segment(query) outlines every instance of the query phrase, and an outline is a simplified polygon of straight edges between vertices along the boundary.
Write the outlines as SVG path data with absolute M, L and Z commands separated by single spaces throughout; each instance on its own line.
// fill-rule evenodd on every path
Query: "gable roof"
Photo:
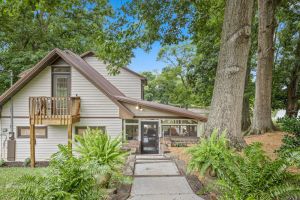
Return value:
M 131 104 L 140 105 L 149 108 L 161 111 L 163 111 L 175 114 L 180 116 L 189 118 L 196 119 L 200 121 L 206 122 L 207 121 L 207 117 L 205 117 L 196 113 L 190 111 L 185 109 L 163 104 L 161 104 L 154 102 L 137 99 L 132 98 L 124 96 L 115 96 L 116 99 L 118 99 L 118 101 Z
M 146 82 L 147 81 L 146 77 L 145 77 L 138 73 L 132 70 L 127 67 L 122 67 L 122 69 L 123 69 L 135 76 L 136 76 L 141 79 L 141 80 Z M 89 56 L 95 56 L 95 53 L 92 51 L 88 51 L 80 55 L 82 58 Z
M 23 76 L 10 88 L 0 96 L 0 105 L 2 105 L 6 102 L 21 89 L 38 74 L 46 67 L 50 65 L 59 58 L 62 58 L 64 61 L 77 70 L 86 78 L 97 88 L 102 92 L 116 104 L 121 109 L 129 116 L 133 116 L 133 113 L 127 108 L 116 100 L 114 97 L 116 95 L 125 96 L 122 92 L 115 87 L 99 73 L 79 56 L 69 50 L 65 51 L 59 50 L 61 49 L 56 48 L 49 53 L 39 62 L 27 73 Z
M 140 105 L 157 110 L 173 113 L 179 116 L 195 119 L 206 122 L 207 118 L 193 112 L 180 108 L 176 107 L 143 100 L 126 97 L 126 96 L 95 69 L 91 66 L 80 56 L 68 50 L 64 51 L 57 48 L 50 52 L 30 70 L 26 71 L 26 73 L 10 88 L 0 96 L 0 107 L 11 98 L 45 68 L 55 62 L 59 58 L 61 58 L 67 63 L 78 71 L 98 89 L 102 92 L 117 105 L 120 109 L 122 116 L 123 114 L 127 117 L 134 117 L 134 113 L 129 110 L 123 103 L 135 104 Z

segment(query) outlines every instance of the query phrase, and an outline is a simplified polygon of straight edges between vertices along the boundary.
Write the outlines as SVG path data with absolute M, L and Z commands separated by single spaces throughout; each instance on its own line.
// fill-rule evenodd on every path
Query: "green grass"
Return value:
M 35 168 L 35 169 L 19 167 L 13 167 L 11 168 L 0 168 L 0 200 L 9 200 L 14 199 L 14 192 L 13 190 L 14 184 L 18 179 L 20 177 L 23 175 L 28 174 L 40 174 L 46 171 L 48 169 L 46 168 Z

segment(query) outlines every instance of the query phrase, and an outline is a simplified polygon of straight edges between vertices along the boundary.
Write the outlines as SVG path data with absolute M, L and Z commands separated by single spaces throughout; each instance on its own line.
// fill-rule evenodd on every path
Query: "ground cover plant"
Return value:
M 30 175 L 41 175 L 45 173 L 48 169 L 49 168 L 38 168 L 30 169 L 32 168 L 10 167 L 11 168 L 5 167 L 1 167 L 0 170 L 0 199 L 3 200 L 9 200 L 14 199 L 15 195 L 15 191 L 14 188 L 16 183 L 21 176 L 32 174 Z
M 47 172 L 44 174 L 39 174 L 35 175 L 29 174 L 20 177 L 16 182 L 15 191 L 16 199 L 20 200 L 31 199 L 37 200 L 44 199 L 55 199 L 59 200 L 68 199 L 78 199 L 95 200 L 106 198 L 110 188 L 114 187 L 130 179 L 124 177 L 121 171 L 125 160 L 126 153 L 121 150 L 121 140 L 118 138 L 112 139 L 104 133 L 99 130 L 94 130 L 88 129 L 83 135 L 76 137 L 76 151 L 82 154 L 75 156 L 69 146 L 59 145 L 59 151 L 52 156 L 50 162 Z
M 216 173 L 216 181 L 211 182 L 207 189 L 218 194 L 218 199 L 239 199 L 243 200 L 262 199 L 293 199 L 300 198 L 300 178 L 299 174 L 289 173 L 288 168 L 293 164 L 286 159 L 279 157 L 275 160 L 271 160 L 262 149 L 262 145 L 259 143 L 252 144 L 246 147 L 243 152 L 238 152 L 230 147 L 224 133 L 219 137 L 214 131 L 210 138 L 201 140 L 198 145 L 188 150 L 191 155 L 191 160 L 189 163 L 189 169 L 194 170 L 203 174 L 209 172 L 212 168 Z

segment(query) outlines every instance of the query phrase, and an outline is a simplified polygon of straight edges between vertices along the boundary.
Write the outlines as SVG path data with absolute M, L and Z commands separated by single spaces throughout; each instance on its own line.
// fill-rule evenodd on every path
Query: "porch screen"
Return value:
M 161 121 L 162 133 L 165 135 L 163 136 L 178 137 L 197 137 L 197 121 L 191 120 L 163 120 Z

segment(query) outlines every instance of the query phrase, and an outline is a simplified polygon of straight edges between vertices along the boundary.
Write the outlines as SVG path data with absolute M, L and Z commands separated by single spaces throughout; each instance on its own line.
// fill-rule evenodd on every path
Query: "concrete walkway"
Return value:
M 131 191 L 130 200 L 201 200 L 201 198 L 195 195 L 187 181 L 185 176 L 181 175 L 175 163 L 171 160 L 162 155 L 137 155 L 136 158 L 134 176 L 133 185 Z

